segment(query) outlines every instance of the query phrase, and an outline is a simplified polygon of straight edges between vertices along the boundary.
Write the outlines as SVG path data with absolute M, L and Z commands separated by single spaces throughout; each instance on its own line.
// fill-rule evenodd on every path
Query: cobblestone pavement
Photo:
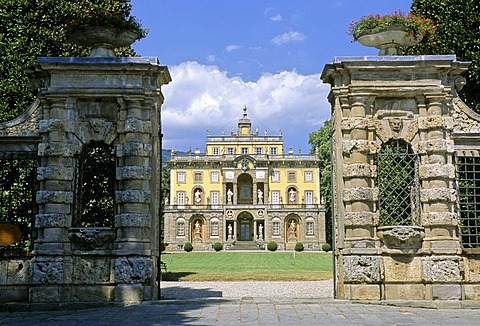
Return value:
M 223 326 L 238 325 L 362 325 L 480 325 L 480 309 L 455 309 L 437 308 L 421 308 L 363 303 L 358 303 L 327 298 L 291 298 L 284 295 L 277 297 L 245 296 L 236 298 L 223 295 L 223 291 L 209 284 L 199 284 L 194 286 L 185 284 L 169 285 L 170 291 L 176 289 L 180 296 L 185 295 L 187 289 L 194 290 L 195 298 L 167 299 L 128 306 L 112 305 L 90 309 L 53 311 L 11 312 L 0 312 L 0 325 L 89 325 L 159 325 L 163 326 L 176 325 L 219 325 Z M 303 288 L 302 282 L 286 282 L 282 286 Z M 265 282 L 262 287 L 265 294 L 271 293 L 272 284 Z M 263 285 L 252 281 L 249 288 L 253 288 Z M 170 296 L 175 295 L 171 291 Z

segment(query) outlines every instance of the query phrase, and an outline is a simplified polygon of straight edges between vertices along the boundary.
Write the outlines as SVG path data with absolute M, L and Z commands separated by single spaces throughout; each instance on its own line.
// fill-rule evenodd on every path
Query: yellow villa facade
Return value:
M 232 129 L 229 135 L 213 136 L 207 134 L 205 154 L 197 150 L 182 156 L 173 151 L 171 158 L 167 163 L 170 168 L 170 198 L 165 202 L 164 219 L 164 237 L 168 250 L 182 250 L 185 243 L 192 243 L 196 250 L 211 250 L 214 243 L 219 242 L 223 244 L 225 249 L 264 249 L 269 241 L 275 241 L 280 249 L 293 249 L 297 242 L 301 242 L 306 250 L 319 250 L 325 241 L 325 216 L 320 193 L 320 172 L 317 154 L 296 154 L 291 149 L 285 154 L 281 130 L 278 135 L 259 134 L 258 129 L 252 131 L 252 124 L 245 107 L 243 115 L 239 120 L 237 132 Z

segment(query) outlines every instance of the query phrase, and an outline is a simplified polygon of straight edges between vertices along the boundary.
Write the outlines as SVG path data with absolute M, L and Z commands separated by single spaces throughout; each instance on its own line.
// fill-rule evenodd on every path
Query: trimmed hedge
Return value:
M 295 251 L 300 252 L 304 250 L 304 246 L 303 243 L 299 242 L 297 242 L 294 249 Z
M 276 251 L 278 247 L 277 243 L 274 241 L 270 241 L 267 245 L 267 249 L 270 251 Z
M 184 248 L 185 251 L 187 252 L 191 252 L 193 249 L 193 245 L 189 242 L 187 243 L 185 243 Z
M 331 249 L 331 245 L 327 243 L 324 243 L 322 246 L 322 250 L 326 252 L 330 251 Z
M 219 250 L 220 252 L 223 248 L 223 244 L 219 242 L 217 242 L 213 244 L 213 249 L 218 252 Z

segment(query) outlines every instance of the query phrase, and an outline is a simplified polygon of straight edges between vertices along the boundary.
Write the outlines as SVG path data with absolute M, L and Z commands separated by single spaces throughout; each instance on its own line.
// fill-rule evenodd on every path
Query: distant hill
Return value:
M 162 162 L 164 166 L 166 162 L 166 161 L 170 160 L 171 156 L 171 149 L 162 149 Z M 177 154 L 180 155 L 184 155 L 188 154 L 186 152 L 178 151 L 177 150 Z

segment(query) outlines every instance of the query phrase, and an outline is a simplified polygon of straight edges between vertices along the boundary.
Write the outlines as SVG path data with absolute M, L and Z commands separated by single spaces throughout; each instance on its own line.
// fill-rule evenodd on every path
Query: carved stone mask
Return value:
M 403 124 L 402 120 L 398 118 L 393 118 L 395 119 L 390 120 L 390 124 L 392 131 L 399 133 L 402 128 Z

